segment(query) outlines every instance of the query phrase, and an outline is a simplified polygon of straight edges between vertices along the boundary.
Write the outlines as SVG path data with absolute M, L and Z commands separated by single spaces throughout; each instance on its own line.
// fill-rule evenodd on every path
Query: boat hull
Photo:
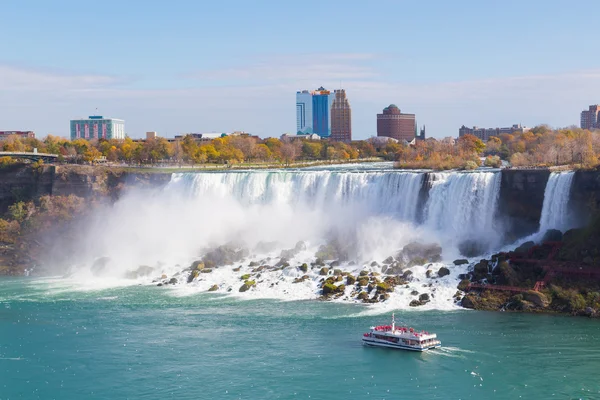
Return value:
M 441 344 L 434 345 L 426 347 L 416 347 L 400 344 L 385 342 L 380 341 L 366 338 L 363 338 L 362 340 L 364 344 L 369 346 L 376 347 L 383 347 L 396 349 L 403 350 L 422 352 L 441 347 Z

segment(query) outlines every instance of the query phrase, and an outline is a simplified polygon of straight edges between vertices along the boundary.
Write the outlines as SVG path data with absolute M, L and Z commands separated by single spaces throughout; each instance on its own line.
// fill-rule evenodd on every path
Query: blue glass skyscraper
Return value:
M 297 128 L 297 134 L 308 134 L 315 133 L 322 137 L 329 137 L 331 134 L 331 108 L 335 95 L 321 86 L 319 89 L 309 92 L 305 90 L 297 93 L 296 98 Z

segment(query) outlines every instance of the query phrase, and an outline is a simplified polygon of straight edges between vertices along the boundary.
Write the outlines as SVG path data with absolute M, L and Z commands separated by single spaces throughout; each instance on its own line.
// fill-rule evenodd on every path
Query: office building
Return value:
M 595 129 L 600 129 L 600 105 L 590 105 L 588 110 L 581 111 L 581 115 L 580 124 L 582 129 L 586 129 L 590 130 Z
M 330 139 L 336 141 L 350 143 L 352 139 L 351 118 L 351 108 L 344 89 L 334 90 L 334 99 L 331 108 L 331 134 Z
M 404 114 L 396 105 L 392 104 L 385 108 L 384 108 L 382 113 L 377 115 L 377 137 L 389 137 L 401 141 L 411 142 L 416 136 L 416 125 L 415 114 Z
M 329 137 L 331 134 L 331 122 L 330 111 L 335 95 L 321 86 L 318 90 L 312 91 L 303 90 L 296 93 L 297 134 L 308 134 L 315 133 L 322 137 Z
M 125 139 L 124 120 L 109 118 L 105 118 L 102 116 L 91 116 L 86 119 L 78 119 L 70 121 L 70 132 L 71 140 L 82 138 L 87 140 L 100 139 L 104 139 L 108 140 L 113 139 Z
M 510 127 L 500 128 L 480 128 L 476 126 L 469 128 L 464 125 L 459 128 L 459 138 L 467 134 L 473 135 L 485 142 L 487 142 L 491 136 L 498 136 L 501 134 L 521 134 L 525 132 L 528 132 L 531 128 L 524 127 L 520 124 L 515 124 Z
M 20 139 L 32 138 L 36 138 L 34 132 L 30 131 L 0 131 L 0 141 L 6 140 L 7 139 L 12 136 L 14 136 Z

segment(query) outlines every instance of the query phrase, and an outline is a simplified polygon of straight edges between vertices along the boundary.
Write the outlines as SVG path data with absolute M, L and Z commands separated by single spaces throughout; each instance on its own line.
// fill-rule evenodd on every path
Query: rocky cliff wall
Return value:
M 81 197 L 100 196 L 107 196 L 114 199 L 118 198 L 127 187 L 138 186 L 161 186 L 169 182 L 171 173 L 161 173 L 130 172 L 120 169 L 99 167 L 68 165 L 70 166 L 46 166 L 35 169 L 26 165 L 16 165 L 0 169 L 0 214 L 5 212 L 11 204 L 20 201 L 25 201 L 38 198 L 45 195 L 59 195 L 63 196 L 74 195 Z

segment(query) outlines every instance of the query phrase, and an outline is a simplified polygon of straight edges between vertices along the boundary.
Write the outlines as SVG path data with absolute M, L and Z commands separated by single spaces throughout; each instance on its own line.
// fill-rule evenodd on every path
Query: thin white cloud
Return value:
M 84 89 L 105 87 L 113 85 L 119 82 L 117 78 L 105 75 L 88 75 L 63 73 L 25 68 L 20 68 L 8 65 L 0 65 L 0 90 L 23 91 L 65 90 L 80 90 Z

